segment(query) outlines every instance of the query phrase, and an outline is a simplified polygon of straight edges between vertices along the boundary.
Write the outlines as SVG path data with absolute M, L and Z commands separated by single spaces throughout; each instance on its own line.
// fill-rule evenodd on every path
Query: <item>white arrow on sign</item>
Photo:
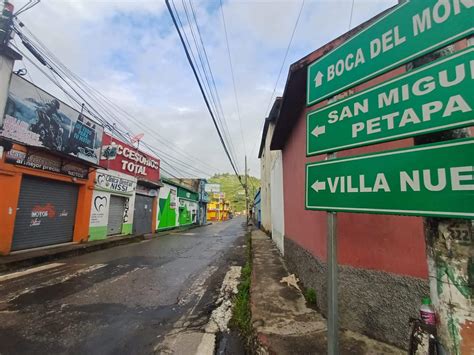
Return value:
M 315 77 L 314 79 L 315 85 L 315 87 L 317 87 L 321 85 L 322 83 L 323 76 L 324 76 L 321 71 L 318 71 L 318 72 Z
M 321 190 L 325 190 L 326 186 L 326 182 L 321 182 L 317 180 L 316 181 L 316 182 L 312 184 L 311 188 L 312 187 L 316 192 L 319 192 Z
M 311 133 L 316 137 L 318 137 L 318 136 L 323 134 L 327 131 L 325 131 L 325 126 L 316 126 Z

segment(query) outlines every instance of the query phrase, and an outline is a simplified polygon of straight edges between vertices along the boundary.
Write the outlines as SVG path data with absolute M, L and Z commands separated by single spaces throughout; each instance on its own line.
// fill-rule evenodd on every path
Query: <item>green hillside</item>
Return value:
M 236 212 L 245 210 L 245 193 L 244 189 L 241 185 L 236 175 L 227 173 L 223 174 L 217 174 L 212 177 L 206 180 L 210 183 L 216 183 L 221 185 L 221 191 L 226 194 L 226 199 L 230 201 L 232 210 Z M 249 177 L 248 180 L 250 198 L 251 202 L 256 192 L 260 186 L 260 180 L 254 177 Z

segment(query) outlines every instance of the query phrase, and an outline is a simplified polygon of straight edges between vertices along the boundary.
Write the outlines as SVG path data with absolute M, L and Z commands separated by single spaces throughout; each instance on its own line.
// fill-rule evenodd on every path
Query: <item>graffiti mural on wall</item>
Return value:
M 164 185 L 159 191 L 158 217 L 158 229 L 172 228 L 178 225 L 177 202 L 176 204 L 177 196 L 177 188 L 168 184 L 164 184 Z
M 98 164 L 100 155 L 103 127 L 88 118 L 32 84 L 19 76 L 13 75 L 11 81 L 3 125 L 0 134 L 2 136 L 27 145 L 43 147 L 53 151 L 62 152 L 93 163 Z
M 179 207 L 179 224 L 182 225 L 196 223 L 197 216 L 198 204 L 195 202 L 190 201 L 182 199 L 180 199 L 179 202 L 180 206 Z

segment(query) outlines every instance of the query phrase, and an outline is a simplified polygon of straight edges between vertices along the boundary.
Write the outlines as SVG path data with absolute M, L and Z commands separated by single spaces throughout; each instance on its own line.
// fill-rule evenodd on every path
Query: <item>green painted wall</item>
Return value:
M 89 232 L 89 241 L 93 241 L 106 239 L 107 237 L 107 226 L 101 226 L 97 227 L 90 227 Z M 121 234 L 125 235 L 132 234 L 133 228 L 132 230 L 133 225 L 131 224 L 123 224 Z
M 89 241 L 101 240 L 106 239 L 107 235 L 107 226 L 100 226 L 96 227 L 90 227 L 89 232 Z
M 168 193 L 166 198 L 159 198 L 159 206 L 158 221 L 159 219 L 158 229 L 171 228 L 176 226 L 176 210 L 171 207 L 171 195 L 172 194 Z
M 179 225 L 183 225 L 190 224 L 193 222 L 191 213 L 188 209 L 186 205 L 182 209 L 180 206 L 179 213 Z
M 127 234 L 132 234 L 133 229 L 131 228 L 133 227 L 132 223 L 127 223 L 129 224 L 123 224 L 122 227 L 122 234 L 129 235 Z
M 178 192 L 177 194 L 179 198 L 185 198 L 189 200 L 192 200 L 197 202 L 199 198 L 199 196 L 197 192 L 194 192 L 190 190 L 185 189 L 181 187 L 178 187 Z

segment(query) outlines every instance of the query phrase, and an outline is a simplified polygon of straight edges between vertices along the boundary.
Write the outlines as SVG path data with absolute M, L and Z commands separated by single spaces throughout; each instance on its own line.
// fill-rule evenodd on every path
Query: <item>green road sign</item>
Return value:
M 306 209 L 317 210 L 425 216 L 437 216 L 474 219 L 474 138 L 469 138 L 396 150 L 311 163 L 306 164 L 306 195 L 305 199 Z
M 324 56 L 309 65 L 307 76 L 307 104 L 310 105 L 329 97 L 405 63 L 466 36 L 474 32 L 474 7 L 471 0 L 409 0 L 401 4 L 347 41 Z
M 364 91 L 311 112 L 307 116 L 307 156 L 346 149 L 438 131 L 474 125 L 474 46 L 412 71 Z

